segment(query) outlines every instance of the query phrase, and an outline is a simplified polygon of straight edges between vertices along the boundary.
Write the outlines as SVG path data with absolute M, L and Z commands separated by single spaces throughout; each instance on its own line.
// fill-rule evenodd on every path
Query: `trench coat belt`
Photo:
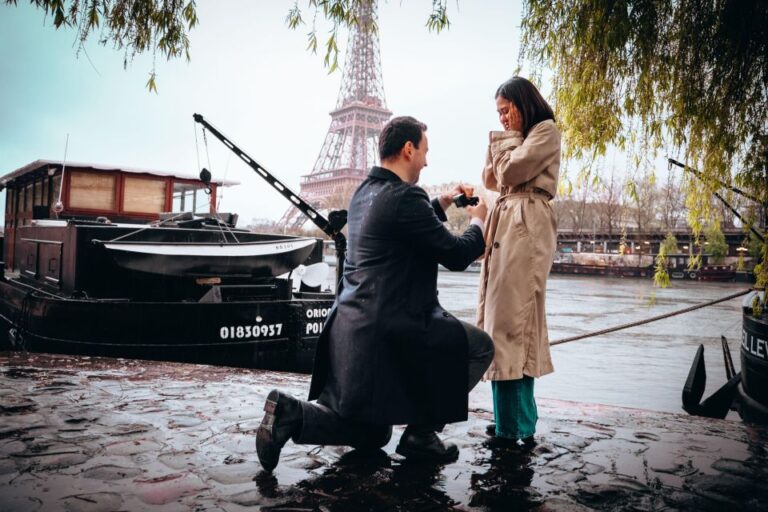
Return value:
M 519 186 L 521 187 L 516 187 L 512 189 L 511 193 L 531 193 L 537 195 L 541 195 L 545 196 L 548 200 L 552 200 L 553 196 L 546 190 L 539 187 L 531 187 Z

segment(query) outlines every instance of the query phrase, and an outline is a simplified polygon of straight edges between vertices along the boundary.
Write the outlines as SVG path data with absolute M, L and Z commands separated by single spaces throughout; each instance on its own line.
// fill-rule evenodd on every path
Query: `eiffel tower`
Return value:
M 358 22 L 350 32 L 342 81 L 335 109 L 330 114 L 332 119 L 322 148 L 311 173 L 301 177 L 299 194 L 317 209 L 346 209 L 352 194 L 359 183 L 365 179 L 370 167 L 378 164 L 378 135 L 393 113 L 386 108 L 382 76 L 378 36 L 376 32 L 376 0 L 359 3 L 357 15 Z M 282 217 L 279 224 L 287 229 L 298 229 L 307 221 L 298 209 L 291 207 Z

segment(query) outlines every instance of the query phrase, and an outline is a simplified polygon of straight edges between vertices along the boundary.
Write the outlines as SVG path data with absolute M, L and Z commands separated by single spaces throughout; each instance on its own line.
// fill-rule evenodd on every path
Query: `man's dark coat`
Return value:
M 349 207 L 349 244 L 340 293 L 319 339 L 309 398 L 329 406 L 344 418 L 379 424 L 439 424 L 467 420 L 468 351 L 466 334 L 459 321 L 440 306 L 437 295 L 437 263 L 451 270 L 462 270 L 484 252 L 482 229 L 471 224 L 461 236 L 453 236 L 442 224 L 446 214 L 435 200 L 432 204 L 423 189 L 402 181 L 397 175 L 381 167 L 375 167 L 354 194 Z

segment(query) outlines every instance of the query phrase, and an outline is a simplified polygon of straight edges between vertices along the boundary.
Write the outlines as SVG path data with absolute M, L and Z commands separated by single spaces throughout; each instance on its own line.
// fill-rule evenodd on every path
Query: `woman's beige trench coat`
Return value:
M 560 134 L 553 121 L 547 120 L 534 125 L 525 138 L 517 131 L 491 132 L 483 179 L 486 188 L 501 193 L 489 214 L 486 231 L 486 251 L 482 269 L 477 325 L 491 335 L 495 348 L 494 360 L 485 375 L 485 380 L 517 380 L 524 376 L 539 377 L 554 371 L 550 354 L 545 311 L 546 282 L 556 247 L 556 221 L 548 198 L 555 196 L 559 174 L 560 156 Z

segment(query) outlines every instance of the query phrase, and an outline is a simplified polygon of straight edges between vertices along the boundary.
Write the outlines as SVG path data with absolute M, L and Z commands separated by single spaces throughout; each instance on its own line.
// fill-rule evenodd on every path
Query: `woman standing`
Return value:
M 495 423 L 494 433 L 498 444 L 522 444 L 527 448 L 533 447 L 537 413 L 533 392 L 534 379 L 554 371 L 550 355 L 545 310 L 546 283 L 556 248 L 556 222 L 551 204 L 557 188 L 560 160 L 560 134 L 555 124 L 553 111 L 533 84 L 524 78 L 515 76 L 501 85 L 496 92 L 496 106 L 504 131 L 492 131 L 482 178 L 485 188 L 501 193 L 489 215 L 486 236 L 486 251 L 482 270 L 477 324 L 492 336 L 496 355 L 484 378 L 492 381 Z

